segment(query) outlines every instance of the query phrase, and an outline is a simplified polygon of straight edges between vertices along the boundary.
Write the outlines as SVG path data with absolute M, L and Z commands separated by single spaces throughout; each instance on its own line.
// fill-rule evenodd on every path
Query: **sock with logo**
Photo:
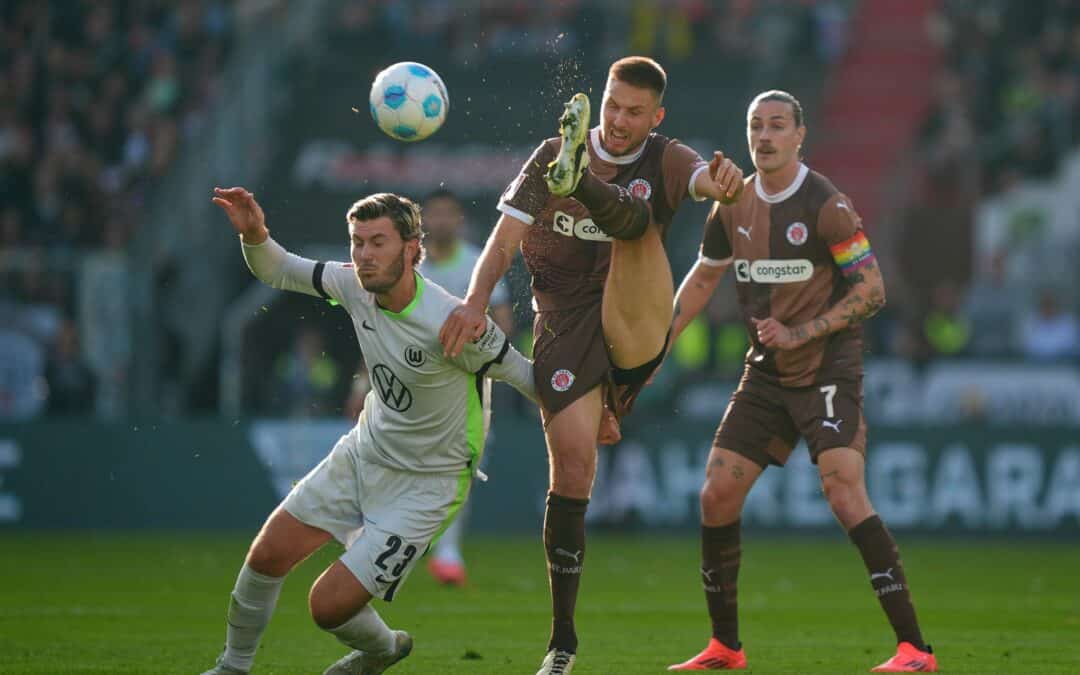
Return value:
M 628 240 L 638 239 L 645 234 L 651 219 L 651 211 L 646 200 L 631 195 L 628 190 L 620 186 L 604 182 L 586 170 L 572 196 L 589 209 L 592 220 L 604 232 L 615 239 Z
M 859 551 L 870 574 L 871 584 L 887 617 L 895 632 L 898 642 L 909 642 L 921 651 L 928 651 L 927 645 L 923 641 L 895 540 L 878 515 L 873 515 L 849 530 L 849 536 Z
M 733 650 L 739 650 L 737 607 L 737 580 L 741 558 L 741 522 L 737 520 L 731 524 L 714 527 L 702 525 L 701 532 L 702 558 L 702 580 L 714 638 Z
M 230 598 L 227 614 L 227 631 L 224 664 L 245 672 L 251 670 L 260 639 L 274 611 L 285 577 L 273 577 L 257 573 L 245 563 L 240 572 Z
M 366 604 L 360 611 L 341 625 L 327 630 L 346 646 L 369 653 L 384 653 L 393 650 L 396 645 L 395 635 L 384 622 L 374 608 Z
M 574 614 L 585 550 L 585 515 L 589 499 L 566 498 L 549 491 L 544 526 L 544 542 L 548 564 L 553 614 L 551 636 L 548 647 L 576 653 L 577 638 L 574 626 Z

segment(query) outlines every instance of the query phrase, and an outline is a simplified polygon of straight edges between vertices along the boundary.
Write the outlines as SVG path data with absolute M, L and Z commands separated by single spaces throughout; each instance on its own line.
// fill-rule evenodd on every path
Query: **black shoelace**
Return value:
M 561 650 L 556 650 L 553 662 L 553 666 L 551 671 L 552 675 L 558 675 L 566 672 L 566 669 L 569 665 L 572 654 Z

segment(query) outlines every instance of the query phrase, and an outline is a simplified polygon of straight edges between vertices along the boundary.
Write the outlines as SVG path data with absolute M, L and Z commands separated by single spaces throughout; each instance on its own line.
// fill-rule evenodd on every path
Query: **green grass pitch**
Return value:
M 211 665 L 223 642 L 225 603 L 250 535 L 6 533 L 0 536 L 0 673 L 198 674 Z M 900 538 L 905 564 L 925 632 L 935 646 L 944 673 L 1080 673 L 1080 545 L 1027 541 L 991 543 Z M 839 533 L 815 538 L 744 537 L 740 587 L 742 635 L 753 673 L 861 673 L 890 655 L 895 645 L 855 550 Z M 542 551 L 537 537 L 469 539 L 470 587 L 460 590 L 437 587 L 420 566 L 391 605 L 376 604 L 392 627 L 407 629 L 415 636 L 415 650 L 391 673 L 535 673 L 546 645 L 549 611 Z M 643 535 L 591 537 L 578 611 L 580 648 L 577 675 L 663 673 L 668 664 L 687 658 L 706 644 L 708 625 L 699 581 L 696 537 Z M 347 650 L 314 626 L 307 613 L 306 594 L 314 578 L 337 554 L 329 547 L 301 566 L 286 583 L 276 615 L 265 636 L 254 671 L 256 675 L 318 673 Z

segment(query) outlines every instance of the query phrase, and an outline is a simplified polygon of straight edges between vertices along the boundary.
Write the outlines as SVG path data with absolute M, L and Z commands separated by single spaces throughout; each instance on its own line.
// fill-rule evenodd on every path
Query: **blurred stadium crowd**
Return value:
M 1075 314 L 1079 302 L 1076 257 L 1080 250 L 1080 202 L 1075 195 L 1080 182 L 1080 4 L 1066 0 L 1029 2 L 946 0 L 930 28 L 943 49 L 943 63 L 936 82 L 936 93 L 911 154 L 916 171 L 904 175 L 907 201 L 897 211 L 911 233 L 900 254 L 904 277 L 920 289 L 907 311 L 910 320 L 897 340 L 884 348 L 918 359 L 946 356 L 1018 357 L 1043 360 L 1080 358 L 1080 331 Z M 965 256 L 938 261 L 932 252 L 944 240 L 959 241 Z
M 178 147 L 204 122 L 203 112 L 217 94 L 214 79 L 228 57 L 231 30 L 230 3 L 189 0 L 181 2 L 85 2 L 17 0 L 3 3 L 0 25 L 0 292 L 1 417 L 24 417 L 36 411 L 115 414 L 125 385 L 124 354 L 134 348 L 130 341 L 104 340 L 102 328 L 115 318 L 110 312 L 125 311 L 124 304 L 107 300 L 125 297 L 124 279 L 109 278 L 107 258 L 122 255 L 158 178 L 167 172 Z
M 125 312 L 126 279 L 112 274 L 108 259 L 125 255 L 128 242 L 178 150 L 202 126 L 220 95 L 219 83 L 234 37 L 236 4 L 210 0 L 99 2 L 10 0 L 0 11 L 0 419 L 23 419 L 45 414 L 124 415 L 125 366 L 138 346 L 107 332 L 115 312 Z M 869 324 L 870 353 L 920 364 L 956 356 L 1080 363 L 1080 276 L 1080 35 L 1080 5 L 1069 0 L 943 0 L 928 27 L 943 53 L 934 96 L 916 141 L 890 181 L 891 196 L 884 222 L 902 228 L 886 255 L 897 261 L 887 311 Z M 556 52 L 571 56 L 582 48 L 577 27 L 592 22 L 623 22 L 599 48 L 604 54 L 649 53 L 669 62 L 716 55 L 753 57 L 771 45 L 786 44 L 782 59 L 810 53 L 826 65 L 843 59 L 851 15 L 860 3 L 836 0 L 637 1 L 629 4 L 596 2 L 472 2 L 467 14 L 449 0 L 342 0 L 336 14 L 338 29 L 396 40 L 438 41 L 454 59 L 541 58 Z M 671 381 L 737 374 L 747 343 L 729 287 L 679 341 L 670 360 Z M 286 414 L 305 414 L 304 396 L 326 399 L 314 409 L 332 413 L 349 382 L 344 366 L 320 348 L 318 335 L 302 331 L 275 366 Z M 934 253 L 943 239 L 953 243 L 950 256 L 943 260 Z M 477 224 L 473 233 L 482 238 L 486 224 Z
M 586 44 L 586 34 L 601 33 L 606 37 L 598 48 L 616 58 L 627 53 L 649 53 L 670 64 L 697 56 L 723 59 L 775 53 L 779 44 L 804 55 L 809 51 L 828 61 L 837 58 L 843 49 L 851 0 L 729 0 L 721 3 L 704 0 L 637 0 L 627 3 L 604 0 L 561 0 L 555 3 L 485 0 L 457 4 L 449 0 L 422 0 L 418 2 L 347 0 L 340 11 L 339 30 L 355 33 L 373 32 L 392 42 L 437 41 L 451 58 L 462 62 L 518 56 L 526 59 L 553 52 L 567 56 L 598 46 Z

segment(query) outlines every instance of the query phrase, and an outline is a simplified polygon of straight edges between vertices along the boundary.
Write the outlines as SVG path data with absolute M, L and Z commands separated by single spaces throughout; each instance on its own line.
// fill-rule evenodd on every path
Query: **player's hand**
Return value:
M 602 412 L 602 416 L 597 439 L 597 445 L 612 445 L 619 442 L 622 439 L 619 421 L 613 411 L 605 405 Z
M 439 333 L 439 339 L 444 348 L 444 357 L 458 357 L 467 342 L 474 341 L 482 337 L 486 329 L 487 319 L 486 315 L 482 309 L 465 302 L 457 306 L 446 319 Z
M 250 244 L 258 244 L 265 240 L 268 235 L 263 210 L 256 200 L 253 194 L 242 187 L 224 188 L 215 187 L 212 202 L 222 208 L 229 218 L 234 228 L 242 237 L 244 242 Z
M 715 151 L 709 165 L 708 173 L 714 184 L 718 200 L 724 204 L 730 204 L 735 202 L 741 194 L 743 187 L 743 171 L 730 159 L 725 157 L 722 151 Z
M 805 330 L 798 328 L 792 329 L 772 317 L 764 319 L 751 318 L 757 332 L 758 339 L 764 346 L 779 350 L 789 350 L 797 348 L 805 344 L 808 340 Z

